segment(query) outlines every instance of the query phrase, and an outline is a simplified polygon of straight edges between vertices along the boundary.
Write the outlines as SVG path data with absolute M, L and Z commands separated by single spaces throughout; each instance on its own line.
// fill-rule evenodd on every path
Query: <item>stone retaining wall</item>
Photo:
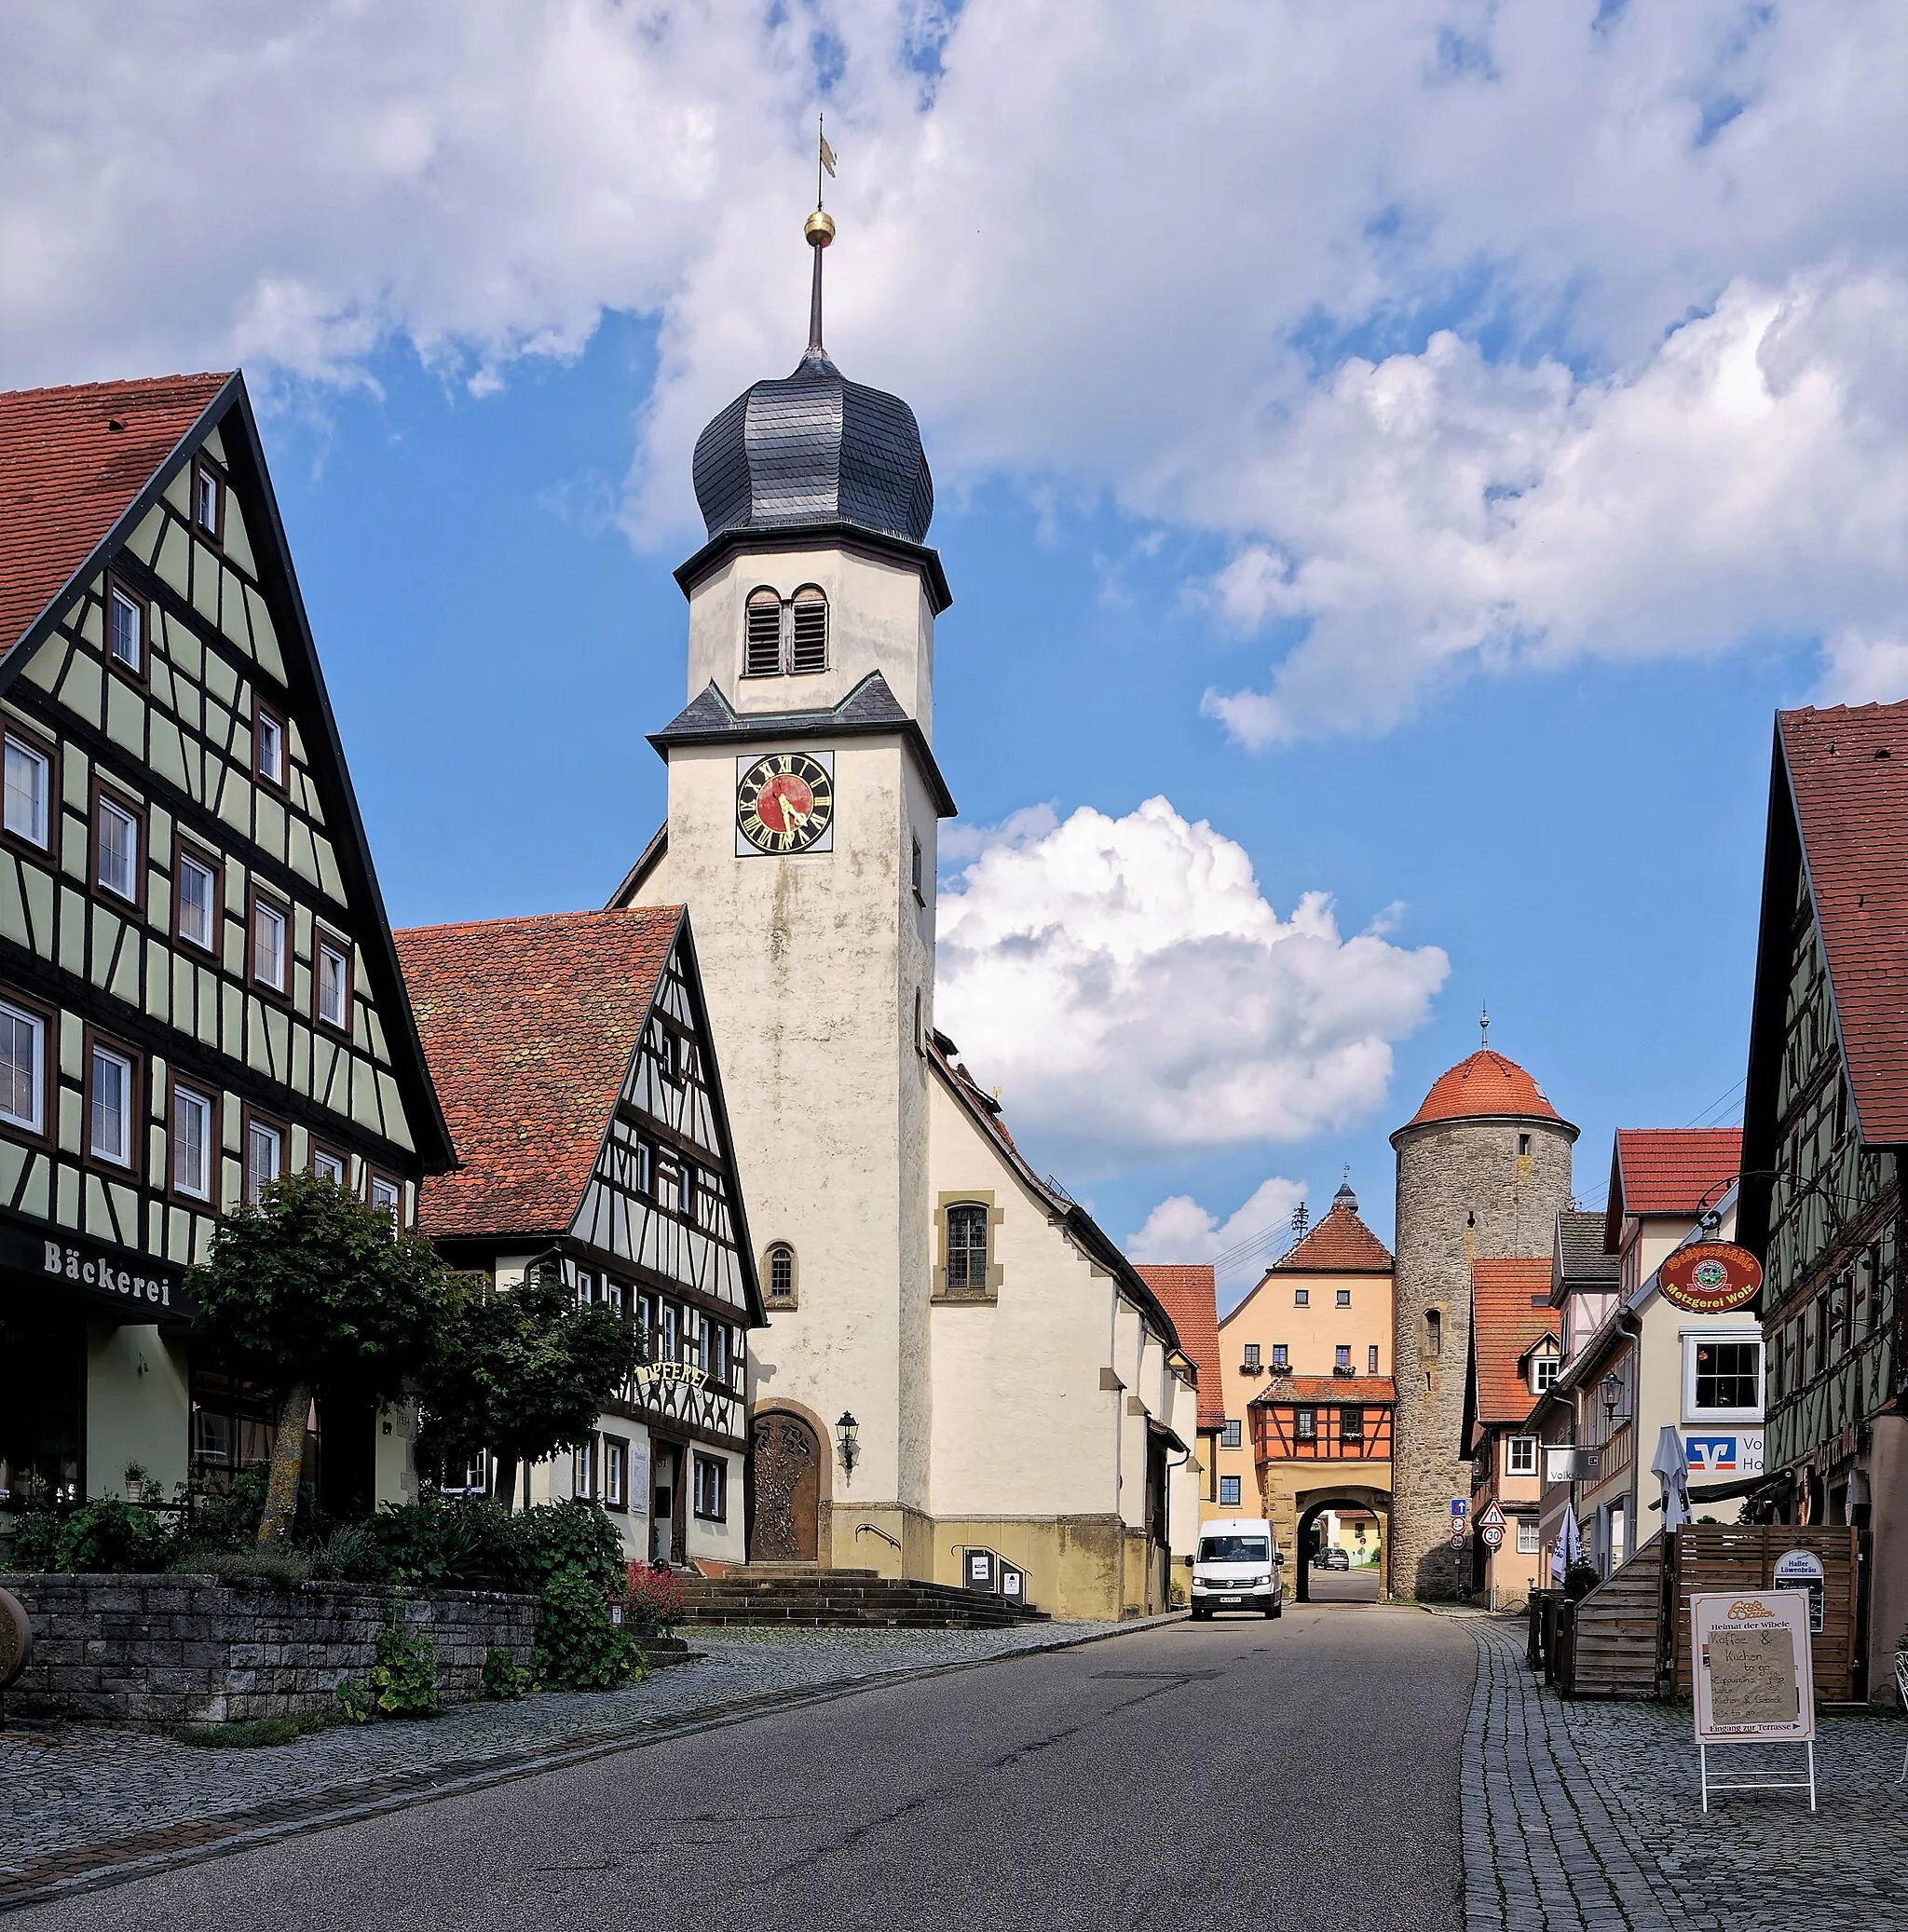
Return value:
M 466 1590 L 414 1596 L 388 1586 L 311 1582 L 289 1586 L 249 1581 L 227 1585 L 207 1575 L 0 1574 L 0 1584 L 25 1605 L 34 1632 L 34 1661 L 5 1695 L 8 1709 L 26 1716 L 86 1717 L 156 1725 L 246 1721 L 329 1708 L 339 1682 L 366 1677 L 375 1661 L 377 1636 L 393 1610 L 435 1644 L 439 1696 L 448 1705 L 478 1696 L 486 1650 L 502 1645 L 527 1669 L 534 1643 L 538 1604 L 529 1597 Z

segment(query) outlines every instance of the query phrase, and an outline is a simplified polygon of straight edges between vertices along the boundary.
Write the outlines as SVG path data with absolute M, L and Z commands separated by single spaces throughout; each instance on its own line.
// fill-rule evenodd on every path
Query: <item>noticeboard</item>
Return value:
M 1815 1726 L 1808 1596 L 1798 1589 L 1772 1589 L 1742 1594 L 1701 1594 L 1691 1598 L 1693 1649 L 1697 1661 L 1694 1707 L 1697 1741 L 1703 1745 L 1757 1742 L 1813 1742 Z

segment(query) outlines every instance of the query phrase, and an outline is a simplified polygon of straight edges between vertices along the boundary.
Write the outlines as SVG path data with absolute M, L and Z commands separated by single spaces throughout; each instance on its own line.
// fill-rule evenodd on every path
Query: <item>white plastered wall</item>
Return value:
M 116 1325 L 88 1322 L 86 1480 L 89 1496 L 123 1496 L 125 1469 L 133 1463 L 147 1470 L 166 1497 L 187 1476 L 190 1415 L 186 1354 L 183 1344 L 167 1339 L 156 1326 L 136 1324 Z

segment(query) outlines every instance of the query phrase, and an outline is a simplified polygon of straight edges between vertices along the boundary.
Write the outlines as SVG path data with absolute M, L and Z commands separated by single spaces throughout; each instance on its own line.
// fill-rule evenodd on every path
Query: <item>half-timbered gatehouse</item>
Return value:
M 427 1052 L 459 1151 L 459 1167 L 424 1189 L 420 1223 L 449 1259 L 487 1273 L 505 1293 L 532 1268 L 557 1268 L 580 1299 L 607 1302 L 639 1330 L 645 1357 L 628 1385 L 608 1401 L 588 1443 L 520 1476 L 526 1500 L 595 1497 L 620 1524 L 633 1557 L 740 1561 L 743 1558 L 749 1331 L 765 1320 L 687 912 L 670 906 L 508 919 L 402 931 L 397 940 Z M 480 1469 L 474 1478 L 494 1487 L 497 1473 Z
M 206 374 L 0 395 L 0 734 L 4 734 L 4 807 L 0 807 L 0 1503 L 43 1485 L 66 1498 L 118 1492 L 131 1463 L 164 1486 L 269 1452 L 270 1394 L 231 1387 L 191 1358 L 186 1269 L 206 1254 L 218 1212 L 293 1169 L 328 1174 L 408 1220 L 421 1176 L 447 1165 L 452 1152 L 416 1034 L 339 740 L 242 378 Z M 366 1416 L 319 1418 L 327 1500 L 338 1506 L 400 1492 L 404 1441 Z

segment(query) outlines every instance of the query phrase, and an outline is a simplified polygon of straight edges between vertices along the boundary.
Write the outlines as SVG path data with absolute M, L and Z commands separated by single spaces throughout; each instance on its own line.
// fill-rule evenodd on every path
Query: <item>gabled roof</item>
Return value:
M 1211 1264 L 1140 1264 L 1136 1269 L 1169 1313 L 1182 1346 L 1197 1370 L 1199 1429 L 1220 1430 L 1227 1421 L 1221 1377 L 1216 1299 L 1216 1271 Z
M 1554 1305 L 1561 1307 L 1564 1297 L 1574 1290 L 1596 1293 L 1614 1293 L 1618 1286 L 1621 1263 L 1617 1255 L 1605 1247 L 1606 1216 L 1600 1212 L 1570 1209 L 1558 1216 L 1552 1259 L 1551 1299 Z
M 1830 979 L 1836 1022 L 1862 1138 L 1869 1146 L 1908 1146 L 1908 703 L 1783 713 L 1778 715 L 1778 742 L 1799 826 L 1802 856 Z
M 898 735 L 908 744 L 933 794 L 939 817 L 953 817 L 958 810 L 920 725 L 898 701 L 879 670 L 870 672 L 834 706 L 777 713 L 737 713 L 713 678 L 669 724 L 648 737 L 650 744 L 666 759 L 671 747 L 732 742 L 739 744 L 766 740 L 796 742 L 862 735 Z
M 1391 1136 L 1395 1146 L 1399 1136 L 1414 1127 L 1449 1121 L 1479 1118 L 1538 1119 L 1563 1122 L 1537 1082 L 1524 1068 L 1495 1051 L 1483 1047 L 1440 1075 L 1410 1122 Z
M 1017 1147 L 1001 1117 L 1001 1107 L 953 1057 L 958 1050 L 948 1037 L 935 1029 L 927 1036 L 926 1050 L 931 1068 L 985 1138 L 991 1144 L 1054 1222 L 1060 1223 L 1093 1263 L 1116 1278 L 1130 1299 L 1158 1324 L 1167 1350 L 1192 1357 L 1170 1312 L 1137 1266 L 1129 1260 L 1092 1218 L 1054 1181 L 1039 1177 Z
M 1251 1406 L 1295 1403 L 1310 1405 L 1338 1403 L 1376 1404 L 1396 1402 L 1396 1381 L 1388 1377 L 1289 1376 L 1274 1378 L 1262 1392 L 1255 1397 Z
M 1389 1274 L 1394 1267 L 1393 1255 L 1359 1218 L 1355 1198 L 1340 1201 L 1273 1265 L 1270 1272 Z
M 243 376 L 236 371 L 0 394 L 0 692 L 18 678 L 86 585 L 131 537 L 188 456 L 215 427 L 219 430 L 230 486 L 244 509 L 259 583 L 279 635 L 287 687 L 299 717 L 348 905 L 361 914 L 365 981 L 375 993 L 396 1082 L 424 1169 L 435 1173 L 451 1164 L 455 1153 L 413 1020 L 361 815 Z
M 501 919 L 402 931 L 395 936 L 425 1047 L 459 1154 L 458 1169 L 427 1183 L 420 1197 L 420 1225 L 430 1236 L 561 1235 L 575 1220 L 670 953 L 686 923 L 683 907 L 662 906 Z
M 91 556 L 139 501 L 149 483 L 233 379 L 228 374 L 205 374 L 10 392 L 0 396 L 0 657 L 11 650 L 57 601 Z
M 1520 1422 L 1529 1414 L 1535 1398 L 1520 1372 L 1520 1364 L 1546 1337 L 1557 1334 L 1555 1313 L 1550 1301 L 1551 1262 L 1548 1257 L 1479 1258 L 1473 1261 L 1470 1375 L 1465 1406 L 1465 1443 L 1467 1451 L 1473 1424 L 1491 1426 Z
M 1618 1249 L 1625 1217 L 1669 1216 L 1692 1218 L 1715 1203 L 1740 1168 L 1741 1130 L 1733 1127 L 1704 1129 L 1619 1129 L 1615 1137 L 1603 1239 L 1611 1253 Z

